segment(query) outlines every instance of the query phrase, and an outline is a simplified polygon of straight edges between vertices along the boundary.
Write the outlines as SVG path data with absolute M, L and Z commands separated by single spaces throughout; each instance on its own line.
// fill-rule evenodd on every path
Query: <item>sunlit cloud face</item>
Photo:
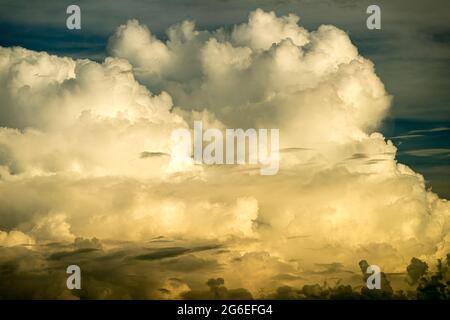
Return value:
M 3 263 L 15 258 L 12 280 L 21 272 L 31 272 L 38 283 L 45 281 L 47 274 L 35 274 L 41 267 L 55 272 L 63 278 L 66 264 L 75 263 L 86 267 L 91 284 L 100 289 L 91 296 L 97 298 L 178 298 L 211 293 L 217 285 L 210 283 L 210 291 L 200 293 L 207 279 L 222 277 L 231 288 L 244 287 L 241 291 L 227 291 L 228 295 L 247 297 L 270 292 L 281 285 L 315 282 L 331 277 L 340 277 L 354 284 L 358 261 L 365 258 L 379 265 L 388 272 L 401 272 L 413 255 L 429 261 L 444 256 L 450 249 L 450 205 L 425 188 L 424 178 L 396 160 L 396 147 L 375 130 L 390 108 L 391 98 L 375 73 L 373 64 L 361 56 L 345 32 L 327 24 L 311 32 L 300 26 L 297 16 L 277 17 L 274 13 L 257 10 L 249 14 L 248 20 L 229 31 L 219 29 L 213 32 L 197 30 L 193 22 L 185 21 L 169 28 L 167 41 L 160 40 L 145 26 L 134 19 L 119 27 L 108 41 L 109 56 L 103 63 L 53 56 L 20 48 L 0 48 L 0 243 Z M 257 168 L 247 165 L 206 165 L 174 161 L 172 132 L 180 127 L 192 131 L 194 120 L 201 120 L 206 128 L 278 128 L 280 133 L 280 153 L 279 170 L 275 175 L 261 176 Z M 155 272 L 138 284 L 119 275 L 136 274 L 145 266 Z M 101 268 L 115 277 L 113 289 L 105 288 Z M 56 298 L 76 297 L 57 285 L 53 291 Z M 43 295 L 39 289 L 30 287 L 25 294 Z

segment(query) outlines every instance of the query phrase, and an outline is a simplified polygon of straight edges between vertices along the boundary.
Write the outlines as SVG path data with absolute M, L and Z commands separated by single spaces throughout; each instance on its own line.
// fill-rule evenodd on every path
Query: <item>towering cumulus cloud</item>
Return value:
M 362 57 L 345 32 L 327 24 L 311 32 L 301 27 L 297 15 L 278 17 L 272 12 L 257 10 L 249 14 L 248 22 L 226 29 L 200 32 L 190 20 L 168 28 L 166 41 L 160 40 L 144 25 L 133 19 L 119 27 L 108 41 L 108 56 L 103 63 L 54 56 L 21 48 L 0 48 L 0 252 L 0 264 L 15 265 L 2 283 L 23 285 L 23 289 L 8 293 L 38 297 L 73 298 L 74 294 L 64 289 L 64 279 L 47 291 L 38 288 L 44 280 L 64 278 L 65 265 L 78 263 L 87 275 L 85 296 L 98 298 L 125 297 L 175 298 L 192 295 L 210 278 L 224 277 L 226 285 L 247 288 L 226 292 L 232 297 L 255 297 L 285 284 L 296 285 L 340 277 L 352 281 L 362 258 L 378 265 L 386 272 L 403 271 L 413 255 L 427 261 L 442 257 L 450 250 L 450 205 L 425 187 L 424 178 L 396 160 L 396 147 L 375 131 L 392 103 L 375 71 L 373 63 Z M 172 159 L 173 143 L 170 133 L 177 128 L 192 129 L 193 120 L 202 120 L 205 127 L 224 128 L 280 128 L 280 169 L 276 176 L 263 176 L 251 165 L 221 166 L 181 165 Z M 128 274 L 141 274 L 143 288 L 128 278 Z M 24 284 L 21 275 L 28 273 L 37 285 Z

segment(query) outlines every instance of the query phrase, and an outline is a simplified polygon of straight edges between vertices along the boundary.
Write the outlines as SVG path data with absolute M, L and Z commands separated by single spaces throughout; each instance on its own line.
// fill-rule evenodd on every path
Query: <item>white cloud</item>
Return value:
M 254 49 L 261 49 L 266 50 L 274 44 L 278 44 L 284 39 L 290 38 L 296 46 L 303 46 L 309 42 L 308 32 L 303 28 L 298 25 L 299 17 L 293 14 L 283 17 L 277 17 L 274 12 L 265 12 L 260 9 L 258 9 L 250 13 L 248 22 L 234 27 L 231 37 L 238 44 L 244 46 L 248 46 Z
M 34 239 L 20 231 L 13 230 L 9 232 L 1 231 L 0 229 L 0 246 L 11 247 L 13 246 L 26 245 L 34 244 L 35 243 Z
M 193 22 L 184 22 L 169 29 L 167 42 L 160 41 L 144 26 L 133 20 L 118 28 L 108 45 L 110 57 L 100 64 L 90 61 L 56 57 L 19 48 L 0 48 L 0 122 L 0 228 L 30 233 L 39 241 L 74 241 L 74 237 L 145 241 L 156 236 L 232 241 L 235 250 L 251 258 L 261 252 L 307 267 L 337 261 L 347 265 L 355 264 L 359 259 L 372 257 L 393 271 L 415 254 L 431 259 L 448 248 L 450 207 L 447 201 L 426 190 L 423 177 L 395 160 L 396 148 L 379 133 L 373 132 L 388 110 L 391 98 L 375 73 L 373 64 L 359 55 L 347 34 L 333 26 L 322 26 L 312 33 L 297 25 L 296 16 L 281 17 L 258 10 L 250 14 L 249 22 L 235 27 L 232 31 L 196 31 Z M 279 175 L 261 178 L 252 167 L 238 166 L 199 167 L 189 165 L 172 170 L 169 158 L 172 129 L 191 126 L 194 119 L 203 119 L 208 127 L 280 128 L 281 148 L 291 151 L 282 153 Z M 246 285 L 256 289 L 272 272 L 247 279 Z M 294 272 L 299 269 L 290 265 L 285 272 Z

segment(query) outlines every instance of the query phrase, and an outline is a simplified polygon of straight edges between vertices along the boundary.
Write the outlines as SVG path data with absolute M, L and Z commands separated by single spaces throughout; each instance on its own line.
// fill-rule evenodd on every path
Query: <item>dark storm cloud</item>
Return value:
M 145 262 L 130 258 L 134 256 L 136 250 L 147 250 L 136 243 L 129 249 L 92 250 L 90 260 L 80 256 L 74 241 L 72 245 L 74 256 L 66 255 L 60 259 L 52 259 L 50 254 L 55 248 L 42 246 L 32 251 L 22 247 L 0 248 L 0 299 L 109 299 L 172 299 L 176 298 L 193 299 L 251 299 L 255 298 L 272 299 L 414 299 L 445 298 L 450 265 L 450 256 L 439 264 L 436 272 L 430 273 L 427 264 L 414 257 L 406 268 L 411 284 L 405 290 L 394 292 L 388 283 L 394 278 L 387 274 L 382 274 L 382 290 L 369 290 L 364 286 L 367 276 L 364 272 L 368 265 L 367 261 L 360 261 L 361 272 L 354 286 L 338 281 L 332 285 L 325 283 L 307 283 L 298 287 L 294 286 L 280 285 L 286 281 L 297 281 L 303 279 L 297 274 L 280 274 L 272 279 L 279 284 L 265 294 L 257 297 L 253 296 L 248 288 L 229 288 L 225 277 L 210 276 L 222 273 L 225 266 L 221 266 L 210 256 L 200 257 L 192 253 L 177 257 Z M 66 267 L 69 262 L 62 259 L 71 257 L 70 263 L 78 263 L 82 271 L 82 290 L 67 290 L 66 285 Z M 341 263 L 329 263 L 317 265 L 332 272 L 339 272 L 343 270 Z M 117 259 L 109 260 L 107 264 L 100 258 L 118 254 Z M 395 274 L 406 284 L 404 274 Z
M 189 290 L 182 278 L 196 278 L 188 275 L 193 271 L 198 270 L 208 271 L 217 270 L 219 264 L 212 258 L 203 258 L 191 253 L 182 257 L 170 258 L 169 255 L 175 255 L 187 248 L 155 248 L 158 258 L 167 257 L 161 261 L 156 260 L 140 261 L 133 258 L 137 251 L 148 251 L 137 243 L 124 249 L 117 249 L 101 250 L 94 248 L 77 249 L 81 244 L 98 246 L 103 245 L 96 239 L 79 239 L 70 244 L 58 244 L 54 246 L 40 246 L 33 250 L 19 247 L 7 248 L 0 248 L 0 299 L 22 298 L 47 299 L 123 299 L 174 298 L 180 293 L 174 293 L 172 287 L 165 288 L 167 281 L 173 285 L 174 279 L 178 279 L 179 284 L 183 284 L 184 292 Z M 71 291 L 66 288 L 66 267 L 71 264 L 76 264 L 80 266 L 82 273 L 82 289 Z M 212 247 L 208 244 L 198 246 L 194 246 L 191 252 L 205 252 Z M 66 251 L 58 251 L 62 247 L 66 247 Z M 231 290 L 231 294 L 238 294 Z
M 219 265 L 216 260 L 210 259 L 206 259 L 200 258 L 194 255 L 188 255 L 181 257 L 167 260 L 161 263 L 161 266 L 170 270 L 184 272 L 191 272 L 200 270 L 205 269 L 218 269 Z
M 204 245 L 191 248 L 177 247 L 168 247 L 157 249 L 149 249 L 153 252 L 136 256 L 135 258 L 139 260 L 157 260 L 179 256 L 188 253 L 200 252 L 205 251 L 213 250 L 222 248 L 222 246 L 213 244 L 214 245 Z
M 141 260 L 157 260 L 165 258 L 175 257 L 183 254 L 189 251 L 189 249 L 181 247 L 171 247 L 167 248 L 157 249 L 150 253 L 137 256 L 136 259 Z
M 60 260 L 69 257 L 78 256 L 95 251 L 99 250 L 98 249 L 86 248 L 84 249 L 79 249 L 75 251 L 66 251 L 53 253 L 49 258 L 51 260 Z

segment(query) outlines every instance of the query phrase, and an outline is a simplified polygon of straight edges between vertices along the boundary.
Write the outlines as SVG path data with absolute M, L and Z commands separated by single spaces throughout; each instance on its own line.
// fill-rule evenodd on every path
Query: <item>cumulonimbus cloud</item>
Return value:
M 427 259 L 439 257 L 449 251 L 450 205 L 425 187 L 423 176 L 396 161 L 396 147 L 375 130 L 391 105 L 391 98 L 375 73 L 374 64 L 360 55 L 346 33 L 333 26 L 326 25 L 310 32 L 298 25 L 299 19 L 294 15 L 279 18 L 272 12 L 257 10 L 250 14 L 249 21 L 230 30 L 198 31 L 193 22 L 185 21 L 168 29 L 168 41 L 162 41 L 135 19 L 119 27 L 108 43 L 109 56 L 103 63 L 59 57 L 20 48 L 0 48 L 0 231 L 0 245 L 43 243 L 54 241 L 74 241 L 77 237 L 145 241 L 156 236 L 232 241 L 234 248 L 248 259 L 264 252 L 284 261 L 296 261 L 291 272 L 334 260 L 350 266 L 363 256 L 395 271 L 414 255 Z M 173 129 L 192 126 L 193 119 L 202 119 L 206 125 L 221 128 L 279 128 L 281 143 L 280 171 L 276 176 L 260 177 L 252 168 L 236 166 L 206 167 L 170 170 L 170 135 Z M 254 273 L 253 281 L 236 278 L 254 291 L 271 274 Z M 283 268 L 273 262 L 277 273 Z M 226 273 L 231 278 L 235 277 L 230 269 Z

